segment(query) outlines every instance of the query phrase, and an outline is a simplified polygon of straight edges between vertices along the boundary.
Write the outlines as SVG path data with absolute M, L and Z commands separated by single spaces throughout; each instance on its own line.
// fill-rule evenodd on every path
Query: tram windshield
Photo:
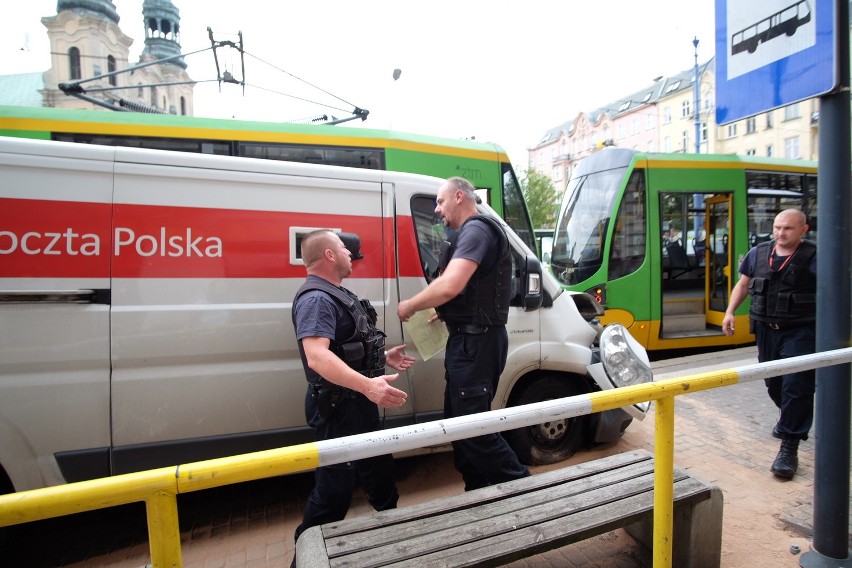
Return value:
M 553 273 L 562 284 L 571 285 L 584 281 L 595 273 L 602 265 L 608 225 L 613 214 L 615 201 L 627 170 L 626 166 L 586 174 L 578 167 L 577 175 L 570 180 L 566 192 L 567 197 L 561 210 L 556 229 L 551 258 L 551 268 Z

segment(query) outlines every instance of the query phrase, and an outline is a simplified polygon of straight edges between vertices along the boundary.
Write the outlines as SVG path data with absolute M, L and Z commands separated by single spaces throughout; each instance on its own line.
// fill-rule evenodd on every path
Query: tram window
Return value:
M 57 132 L 52 135 L 52 140 L 101 145 L 152 149 L 196 153 L 201 153 L 221 155 L 231 155 L 230 145 L 226 142 L 219 142 L 194 139 L 184 139 L 130 136 L 96 135 Z
M 370 169 L 384 169 L 385 165 L 383 150 L 364 148 L 351 148 L 312 146 L 300 146 L 281 144 L 239 143 L 239 155 L 245 157 L 295 162 L 320 164 Z
M 802 173 L 778 173 L 746 171 L 746 178 L 748 193 L 748 231 L 750 248 L 773 238 L 773 225 L 775 216 L 783 210 L 792 208 L 804 211 L 808 218 L 811 230 L 807 237 L 814 240 L 816 225 L 816 176 Z
M 612 280 L 629 274 L 637 270 L 644 262 L 646 246 L 646 236 L 645 183 L 643 170 L 636 170 L 632 174 L 625 190 L 624 196 L 617 215 L 610 255 L 608 279 Z

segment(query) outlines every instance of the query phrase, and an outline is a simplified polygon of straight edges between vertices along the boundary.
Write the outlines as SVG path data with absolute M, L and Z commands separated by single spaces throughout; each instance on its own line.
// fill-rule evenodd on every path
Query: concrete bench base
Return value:
M 297 568 L 368 567 L 388 566 L 420 568 L 467 566 L 498 566 L 627 526 L 629 533 L 650 548 L 653 529 L 653 455 L 644 451 L 632 451 L 502 484 L 410 506 L 313 527 L 302 534 L 297 542 Z M 676 468 L 674 490 L 673 566 L 680 568 L 713 568 L 720 566 L 723 498 L 718 488 Z

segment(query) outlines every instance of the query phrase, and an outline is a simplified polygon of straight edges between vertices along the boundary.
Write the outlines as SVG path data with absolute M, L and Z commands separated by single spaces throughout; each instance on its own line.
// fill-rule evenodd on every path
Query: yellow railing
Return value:
M 652 400 L 656 401 L 653 564 L 655 568 L 671 567 L 673 516 L 673 471 L 675 396 L 775 376 L 786 373 L 852 362 L 852 347 L 821 353 L 703 373 L 561 399 L 348 437 L 122 475 L 0 496 L 0 527 L 137 502 L 146 502 L 151 560 L 153 568 L 178 567 L 182 566 L 176 495 L 235 483 L 306 471 L 322 466 L 383 454 L 448 443 L 455 440 L 608 410 Z

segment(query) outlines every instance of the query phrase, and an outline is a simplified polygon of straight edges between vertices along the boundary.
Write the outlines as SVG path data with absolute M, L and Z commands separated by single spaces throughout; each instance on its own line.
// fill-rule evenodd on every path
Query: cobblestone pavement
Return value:
M 777 418 L 777 411 L 767 396 L 761 380 L 677 397 L 675 405 L 675 464 L 722 488 L 724 500 L 722 567 L 729 568 L 798 567 L 800 557 L 790 554 L 791 545 L 797 544 L 803 552 L 809 550 L 813 524 L 814 447 L 812 438 L 800 446 L 800 469 L 793 480 L 784 482 L 773 477 L 768 470 L 780 443 L 769 434 Z M 199 513 L 181 537 L 184 568 L 287 567 L 293 555 L 292 533 L 301 516 L 301 500 L 290 499 L 253 506 L 250 494 L 231 490 L 220 494 L 234 503 L 229 514 L 216 517 Z M 649 553 L 621 529 L 509 565 L 515 568 L 595 567 L 642 568 L 652 565 Z M 452 469 L 451 454 L 441 454 L 398 460 L 401 506 L 463 491 L 461 481 Z M 713 369 L 733 367 L 757 362 L 754 347 L 655 363 L 656 378 L 670 378 Z M 654 436 L 653 409 L 642 423 L 633 423 L 618 443 L 581 452 L 560 465 L 531 468 L 535 473 L 636 448 L 653 450 Z M 105 567 L 138 568 L 149 563 L 147 544 L 142 543 L 67 566 L 74 568 Z M 297 479 L 279 478 L 268 483 L 304 485 L 296 493 L 306 497 L 311 479 L 301 475 Z M 356 497 L 350 516 L 368 514 L 371 510 L 362 497 Z

